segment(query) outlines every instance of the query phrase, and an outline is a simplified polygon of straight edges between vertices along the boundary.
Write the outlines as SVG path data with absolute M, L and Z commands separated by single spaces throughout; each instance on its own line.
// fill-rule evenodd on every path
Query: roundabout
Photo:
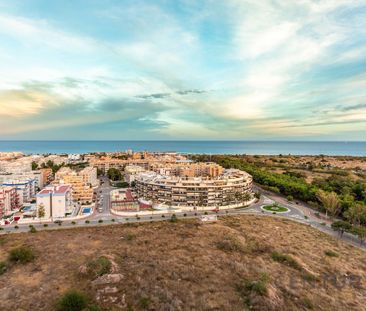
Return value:
M 261 208 L 263 211 L 275 213 L 286 213 L 290 211 L 290 209 L 286 207 L 281 206 L 276 204 L 268 204 L 270 205 L 265 205 L 261 206 Z

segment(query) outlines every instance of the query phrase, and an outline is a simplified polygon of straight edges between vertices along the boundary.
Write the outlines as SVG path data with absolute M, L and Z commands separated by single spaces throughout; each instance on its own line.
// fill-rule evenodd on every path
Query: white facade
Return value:
M 15 187 L 17 191 L 20 206 L 22 206 L 24 203 L 29 202 L 35 197 L 36 189 L 36 179 L 28 178 L 24 178 L 26 179 L 10 179 L 3 182 L 2 185 L 5 186 Z
M 129 183 L 131 183 L 136 180 L 135 179 L 136 175 L 138 175 L 138 174 L 146 171 L 143 167 L 135 165 L 129 165 L 125 167 L 125 181 Z
M 66 213 L 71 213 L 73 208 L 72 201 L 72 196 L 71 187 L 68 185 L 61 185 L 57 186 L 51 186 L 47 187 L 41 191 L 36 195 L 37 217 L 38 217 L 40 208 L 43 207 L 45 214 L 43 218 L 49 219 L 50 218 L 61 218 L 65 217 Z

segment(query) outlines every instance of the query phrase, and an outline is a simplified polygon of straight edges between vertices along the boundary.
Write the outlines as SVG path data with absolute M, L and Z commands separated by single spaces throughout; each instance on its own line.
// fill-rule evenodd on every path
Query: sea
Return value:
M 70 153 L 75 154 L 93 152 L 104 152 L 125 151 L 130 149 L 134 151 L 174 152 L 193 154 L 222 154 L 275 155 L 321 155 L 337 155 L 360 156 L 366 156 L 366 142 L 343 142 L 279 141 L 194 141 L 171 140 L 157 141 L 129 141 L 125 140 L 121 141 L 100 141 L 84 140 L 56 141 L 36 140 L 32 141 L 28 140 L 4 140 L 0 142 L 0 152 L 20 151 L 26 154 L 45 154 L 50 153 L 55 154 Z

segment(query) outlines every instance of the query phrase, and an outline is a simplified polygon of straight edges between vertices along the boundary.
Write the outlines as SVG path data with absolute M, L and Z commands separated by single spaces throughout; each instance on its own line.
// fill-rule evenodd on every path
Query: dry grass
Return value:
M 34 234 L 18 234 L 0 237 L 0 261 L 6 260 L 9 250 L 22 245 L 28 245 L 36 251 L 37 257 L 33 262 L 8 268 L 0 278 L 0 292 L 1 310 L 53 310 L 56 302 L 68 288 L 77 288 L 95 300 L 98 289 L 91 284 L 91 279 L 80 276 L 79 270 L 81 266 L 102 256 L 112 259 L 124 280 L 114 285 L 117 291 L 107 299 L 97 301 L 101 308 L 105 310 L 273 310 L 362 310 L 366 304 L 366 253 L 336 240 L 307 226 L 270 217 L 240 216 L 223 218 L 216 224 L 201 225 L 195 221 L 167 222 L 125 226 L 121 225 L 102 227 L 38 232 Z M 283 263 L 273 259 L 274 252 L 285 255 Z M 325 256 L 327 249 L 337 253 L 338 257 Z M 295 261 L 297 269 L 289 263 Z

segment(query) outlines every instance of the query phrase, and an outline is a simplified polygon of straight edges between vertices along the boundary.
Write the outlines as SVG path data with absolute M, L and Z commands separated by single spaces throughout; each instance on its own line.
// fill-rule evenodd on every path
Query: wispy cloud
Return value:
M 366 119 L 366 80 L 364 74 L 366 67 L 366 6 L 363 0 L 285 1 L 262 0 L 194 1 L 179 1 L 174 5 L 168 1 L 110 2 L 103 5 L 92 3 L 87 7 L 80 1 L 74 1 L 72 7 L 58 10 L 51 5 L 46 8 L 31 0 L 26 5 L 19 1 L 3 6 L 0 15 L 0 77 L 0 138 L 16 137 L 25 138 L 60 137 L 59 130 L 67 128 L 66 134 L 80 138 L 96 135 L 100 138 L 221 138 L 275 138 L 329 136 L 342 138 L 345 133 L 359 135 Z

